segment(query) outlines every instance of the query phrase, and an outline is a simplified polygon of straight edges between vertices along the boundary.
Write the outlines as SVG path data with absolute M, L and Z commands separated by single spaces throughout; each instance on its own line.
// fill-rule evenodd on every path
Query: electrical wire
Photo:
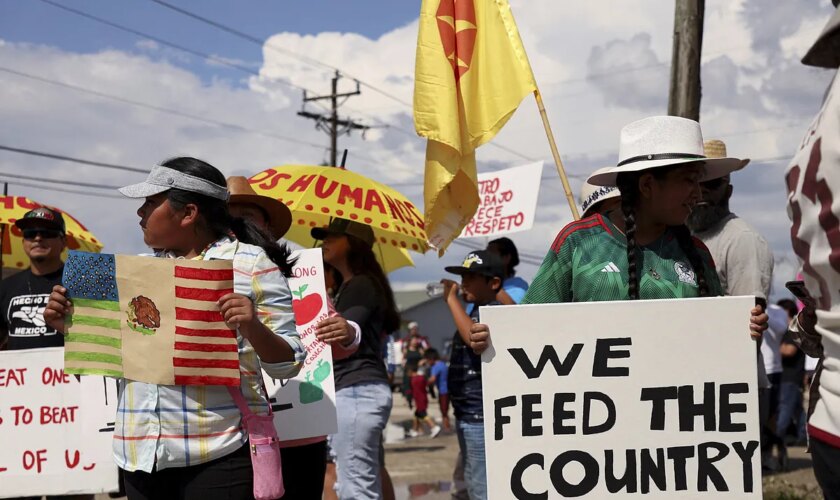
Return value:
M 78 181 L 66 180 L 48 179 L 23 175 L 0 172 L 0 176 L 48 183 L 52 183 L 102 189 L 116 190 L 123 186 L 104 185 L 102 184 L 87 183 Z
M 46 186 L 18 181 L 14 180 L 8 181 L 0 179 L 0 181 L 10 185 L 29 187 L 43 190 L 67 193 L 100 198 L 108 198 L 129 201 L 133 201 L 132 199 L 123 196 L 97 193 L 74 190 L 55 187 Z
M 0 150 L 3 150 L 16 153 L 54 159 L 94 166 L 119 170 L 147 174 L 151 170 L 99 162 L 45 152 L 0 145 Z

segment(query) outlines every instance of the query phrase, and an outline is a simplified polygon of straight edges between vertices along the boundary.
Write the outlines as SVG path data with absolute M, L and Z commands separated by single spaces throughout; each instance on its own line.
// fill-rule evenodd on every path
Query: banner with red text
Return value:
M 264 378 L 275 416 L 274 423 L 281 441 L 328 435 L 337 432 L 337 422 L 332 352 L 329 346 L 316 338 L 314 331 L 317 324 L 329 315 L 321 248 L 297 251 L 291 257 L 297 259 L 289 285 L 293 298 L 293 304 L 298 332 L 307 350 L 307 356 L 302 369 L 297 377 L 287 380 L 275 380 L 264 374 Z
M 112 441 L 117 403 L 117 387 L 114 379 L 97 376 L 78 377 L 64 373 L 64 351 L 62 347 L 0 352 L 0 461 L 0 498 L 31 496 L 98 493 L 118 490 L 117 469 L 112 456 Z
M 461 233 L 461 238 L 491 237 L 529 230 L 533 226 L 538 198 L 543 165 L 542 161 L 530 164 L 478 175 L 478 189 L 480 203 L 476 213 Z

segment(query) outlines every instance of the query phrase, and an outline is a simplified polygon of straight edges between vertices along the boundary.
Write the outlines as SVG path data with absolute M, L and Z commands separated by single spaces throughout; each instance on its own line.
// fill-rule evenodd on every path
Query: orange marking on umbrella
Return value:
M 380 239 L 382 243 L 387 243 L 387 238 L 383 237 L 381 238 Z
M 299 219 L 298 222 L 299 225 L 303 225 L 305 224 L 305 220 L 303 219 Z
M 384 229 L 388 229 L 389 228 L 389 224 L 387 223 L 381 223 L 381 227 Z
M 369 217 L 365 217 L 364 220 L 365 223 L 368 224 L 372 223 L 372 219 Z
M 291 200 L 289 200 L 285 202 L 287 206 L 291 206 L 293 205 L 293 201 Z
M 308 204 L 304 206 L 307 211 L 312 211 L 314 209 L 313 205 L 309 204 Z
M 356 220 L 358 219 L 358 215 L 354 213 L 353 213 L 349 216 L 351 220 Z
M 391 240 L 391 242 L 393 246 L 397 246 L 397 241 L 395 240 Z
M 406 248 L 407 246 L 406 242 L 402 241 L 401 240 L 400 244 L 402 248 Z
M 315 221 L 311 221 L 309 225 L 311 226 L 309 227 L 316 227 L 316 223 Z
M 419 248 L 417 244 L 412 244 L 412 249 L 416 251 L 419 251 Z
M 328 214 L 330 211 L 329 207 L 322 207 L 321 210 L 324 214 Z
M 339 209 L 340 210 L 336 210 L 336 214 L 341 217 L 341 216 L 345 215 L 344 214 L 343 210 Z
M 17 262 L 16 265 L 16 267 L 22 268 L 24 265 L 24 263 L 22 262 Z

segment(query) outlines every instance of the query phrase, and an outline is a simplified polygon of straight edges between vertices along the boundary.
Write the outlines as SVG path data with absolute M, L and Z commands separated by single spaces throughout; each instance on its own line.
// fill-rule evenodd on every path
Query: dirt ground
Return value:
M 418 499 L 427 500 L 445 500 L 451 498 L 453 470 L 458 452 L 457 440 L 454 434 L 443 433 L 434 439 L 427 436 L 403 439 L 405 429 L 410 427 L 412 414 L 401 395 L 394 393 L 394 406 L 389 426 L 386 432 L 386 466 L 395 486 L 396 498 L 400 500 Z M 810 457 L 802 447 L 791 447 L 789 451 L 789 471 L 763 477 L 764 500 L 818 500 L 822 497 L 811 468 Z M 429 413 L 434 419 L 439 417 L 436 402 L 431 400 Z M 107 500 L 108 495 L 97 495 L 96 500 Z

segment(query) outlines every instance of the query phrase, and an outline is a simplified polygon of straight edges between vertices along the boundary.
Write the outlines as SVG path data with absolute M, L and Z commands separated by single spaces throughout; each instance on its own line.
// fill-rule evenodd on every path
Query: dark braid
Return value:
M 706 267 L 700 254 L 693 241 L 690 231 L 686 225 L 679 225 L 671 228 L 675 233 L 679 246 L 688 259 L 695 273 L 699 290 L 699 297 L 706 297 L 710 295 L 708 284 L 706 278 L 705 271 Z
M 624 217 L 625 235 L 627 240 L 628 282 L 628 295 L 630 300 L 639 300 L 639 296 L 640 280 L 638 270 L 638 247 L 635 237 L 636 230 L 635 211 L 635 207 L 638 196 L 638 182 L 639 178 L 638 174 L 632 173 L 623 173 L 618 175 L 617 180 L 617 186 L 621 194 L 621 209 Z

